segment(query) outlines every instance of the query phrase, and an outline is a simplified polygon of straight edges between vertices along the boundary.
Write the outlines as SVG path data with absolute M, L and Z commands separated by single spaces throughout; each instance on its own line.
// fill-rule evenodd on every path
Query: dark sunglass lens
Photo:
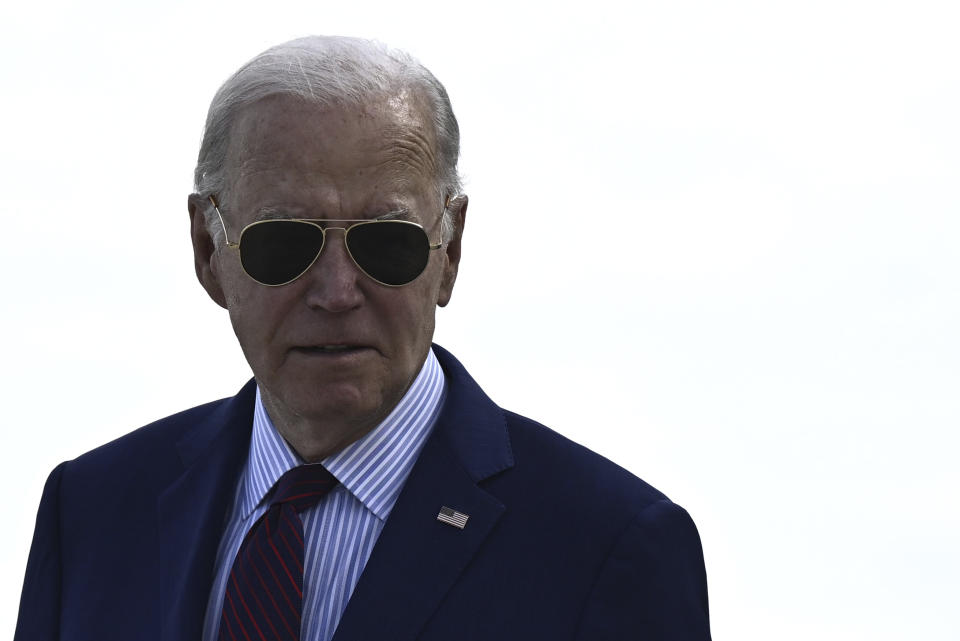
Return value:
M 294 279 L 308 269 L 320 251 L 323 241 L 323 231 L 318 227 L 308 223 L 286 220 L 272 220 L 252 225 L 243 232 L 240 243 L 241 262 L 244 269 L 252 278 L 266 285 L 281 285 Z
M 421 226 L 401 221 L 386 221 L 355 225 L 350 228 L 347 240 L 349 250 L 358 266 L 372 278 L 385 284 L 396 286 L 407 284 L 417 278 L 423 271 L 428 263 L 430 251 L 428 238 Z

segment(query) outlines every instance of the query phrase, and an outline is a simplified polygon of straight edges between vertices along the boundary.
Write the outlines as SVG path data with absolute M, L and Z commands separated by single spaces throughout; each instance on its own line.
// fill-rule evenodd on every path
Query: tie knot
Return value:
M 311 464 L 293 468 L 282 475 L 273 488 L 273 493 L 270 499 L 270 506 L 285 503 L 291 503 L 298 513 L 303 511 L 314 505 L 326 494 L 335 487 L 338 482 L 336 478 L 320 464 Z

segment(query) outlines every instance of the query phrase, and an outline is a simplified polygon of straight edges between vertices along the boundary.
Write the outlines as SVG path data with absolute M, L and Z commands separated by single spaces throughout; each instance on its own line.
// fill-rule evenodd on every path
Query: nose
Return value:
M 315 262 L 302 277 L 308 281 L 308 289 L 306 295 L 306 302 L 310 307 L 336 313 L 348 311 L 361 305 L 364 297 L 359 280 L 365 277 L 353 261 L 346 249 L 344 238 L 345 230 L 334 227 L 325 229 L 325 238 L 322 250 Z

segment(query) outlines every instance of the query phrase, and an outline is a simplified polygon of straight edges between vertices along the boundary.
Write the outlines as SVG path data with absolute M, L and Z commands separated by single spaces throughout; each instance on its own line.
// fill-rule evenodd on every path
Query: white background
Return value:
M 496 402 L 548 424 L 635 472 L 691 511 L 704 541 L 715 639 L 952 640 L 960 639 L 960 468 L 955 461 L 960 441 L 960 188 L 960 82 L 960 16 L 956 2 L 900 1 L 553 3 L 494 2 L 93 2 L 5 3 L 0 15 L 0 171 L 3 429 L 0 638 L 12 634 L 37 503 L 46 474 L 58 463 L 163 415 L 235 392 L 250 375 L 223 311 L 206 298 L 193 273 L 185 204 L 207 104 L 216 88 L 241 63 L 272 44 L 311 32 L 375 37 L 414 53 L 446 84 L 461 124 L 469 209 L 460 279 L 451 306 L 439 312 L 437 341 L 455 352 Z

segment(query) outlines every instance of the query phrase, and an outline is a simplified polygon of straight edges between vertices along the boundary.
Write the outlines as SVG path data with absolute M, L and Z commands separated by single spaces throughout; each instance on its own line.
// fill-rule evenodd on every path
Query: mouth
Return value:
M 299 354 L 315 356 L 346 356 L 363 352 L 372 349 L 366 346 L 342 344 L 323 344 L 321 345 L 299 346 L 291 348 L 291 351 Z

